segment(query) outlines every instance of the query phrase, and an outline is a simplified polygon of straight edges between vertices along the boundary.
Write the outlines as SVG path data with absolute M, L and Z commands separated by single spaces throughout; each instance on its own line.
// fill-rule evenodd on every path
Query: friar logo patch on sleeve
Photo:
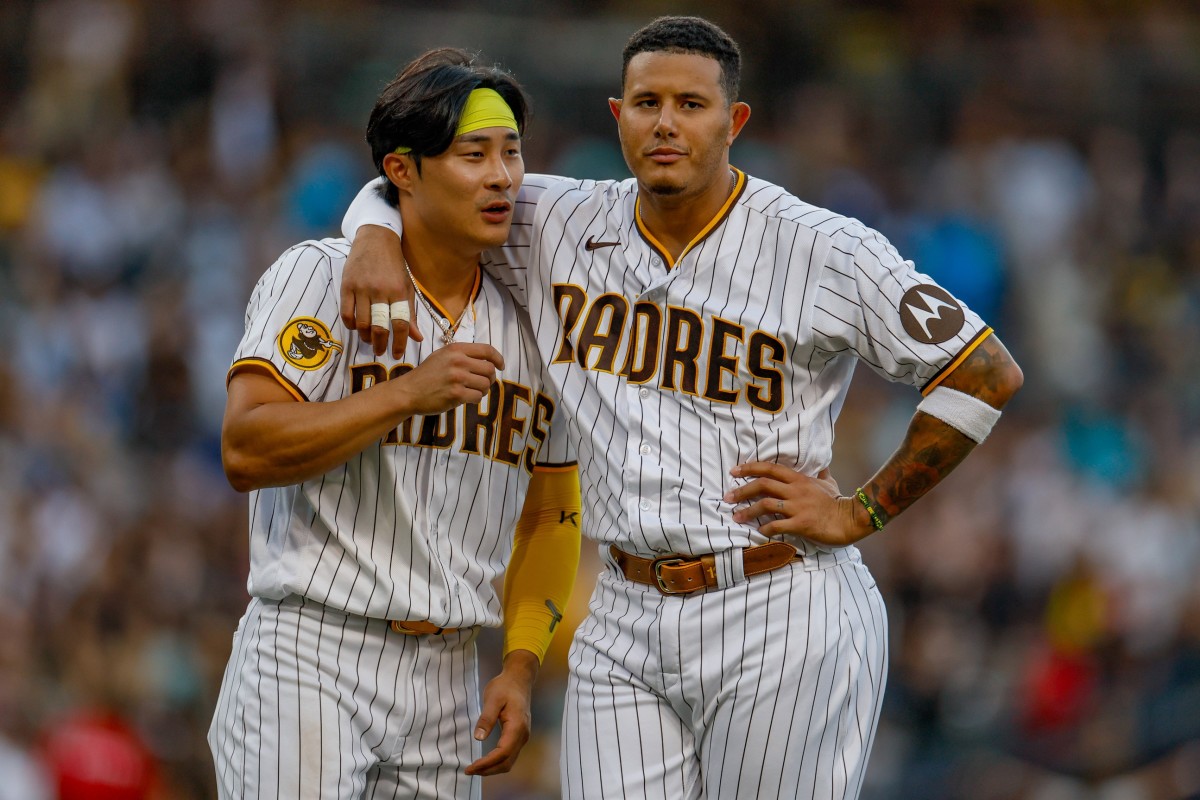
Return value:
M 965 322 L 965 314 L 960 304 L 948 293 L 936 285 L 919 285 L 908 290 L 901 299 L 899 309 L 904 330 L 914 339 L 924 344 L 937 344 L 947 341 L 959 333 Z
M 279 334 L 277 341 L 278 349 L 287 362 L 303 370 L 314 370 L 326 363 L 331 353 L 342 349 L 341 343 L 332 339 L 329 329 L 323 322 L 314 318 L 293 318 Z

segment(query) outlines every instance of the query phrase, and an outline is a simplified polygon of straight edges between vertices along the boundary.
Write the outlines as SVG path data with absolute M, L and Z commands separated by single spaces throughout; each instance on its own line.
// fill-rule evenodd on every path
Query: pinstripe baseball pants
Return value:
M 625 579 L 611 563 L 598 580 L 587 618 L 577 631 L 571 649 L 561 765 L 564 797 L 579 799 L 805 798 L 841 800 L 858 797 L 879 714 L 887 667 L 886 617 L 881 595 L 856 550 L 821 555 L 718 589 L 685 596 L 668 596 Z
M 482 746 L 472 738 L 472 727 L 480 712 L 479 688 L 474 629 L 441 636 L 408 636 L 390 631 L 387 621 L 350 615 L 296 597 L 278 602 L 253 598 L 238 627 L 208 739 L 215 761 L 219 798 L 278 797 L 329 800 L 336 798 L 456 798 L 478 800 L 481 780 L 463 774 L 462 769 L 482 754 Z

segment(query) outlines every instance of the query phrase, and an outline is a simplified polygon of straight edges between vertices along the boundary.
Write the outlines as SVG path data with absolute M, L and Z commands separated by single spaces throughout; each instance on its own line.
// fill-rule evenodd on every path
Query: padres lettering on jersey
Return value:
M 251 567 L 248 585 L 251 595 L 277 600 L 294 594 L 352 614 L 389 619 L 427 620 L 445 628 L 500 624 L 500 606 L 492 586 L 511 554 L 511 537 L 535 465 L 574 462 L 573 450 L 552 423 L 557 408 L 536 348 L 533 332 L 506 290 L 485 277 L 455 336 L 460 341 L 489 342 L 503 354 L 506 368 L 483 401 L 439 415 L 411 418 L 338 469 L 299 485 L 265 489 L 251 493 Z M 349 245 L 344 239 L 302 243 L 285 253 L 257 284 L 248 308 L 246 332 L 233 366 L 250 363 L 273 374 L 300 401 L 335 400 L 402 375 L 421 364 L 437 345 L 432 342 L 410 342 L 403 364 L 373 354 L 370 346 L 340 324 L 337 290 Z M 427 311 L 419 306 L 416 324 L 434 327 Z
M 408 418 L 386 436 L 383 444 L 439 448 L 449 448 L 457 443 L 459 453 L 481 455 L 508 466 L 521 466 L 532 474 L 537 453 L 548 434 L 555 404 L 547 395 L 515 382 L 499 380 L 492 384 L 488 394 L 479 404 L 465 404 L 439 415 Z M 352 393 L 405 374 L 414 368 L 414 364 L 402 363 L 388 368 L 377 362 L 351 365 Z M 522 448 L 518 444 L 527 437 L 530 443 Z
M 663 308 L 651 302 L 639 301 L 631 309 L 625 298 L 609 293 L 591 301 L 582 287 L 564 284 L 553 285 L 555 306 L 561 322 L 561 345 L 552 363 L 577 362 L 582 369 L 612 373 L 617 362 L 623 365 L 616 372 L 634 385 L 656 382 L 660 389 L 700 396 L 714 402 L 733 404 L 743 400 L 761 410 L 774 414 L 783 408 L 783 373 L 780 367 L 785 357 L 785 342 L 762 330 L 747 331 L 745 326 L 719 317 L 702 318 L 690 309 L 675 307 Z M 740 375 L 743 361 L 749 380 Z

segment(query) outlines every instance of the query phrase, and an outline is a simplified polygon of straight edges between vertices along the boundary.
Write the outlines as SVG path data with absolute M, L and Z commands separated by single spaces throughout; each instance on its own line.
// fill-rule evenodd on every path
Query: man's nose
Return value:
M 490 166 L 489 172 L 487 178 L 487 183 L 488 187 L 502 191 L 506 191 L 512 186 L 513 182 L 510 171 L 503 158 L 499 154 L 489 160 Z

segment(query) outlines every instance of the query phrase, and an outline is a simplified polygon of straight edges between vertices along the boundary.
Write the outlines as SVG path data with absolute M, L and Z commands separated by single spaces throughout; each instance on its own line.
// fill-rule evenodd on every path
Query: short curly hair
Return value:
M 478 88 L 493 88 L 506 102 L 514 114 L 519 132 L 523 134 L 528 114 L 528 99 L 523 89 L 512 75 L 498 67 L 479 66 L 474 55 L 458 48 L 441 48 L 426 52 L 409 63 L 381 92 L 371 113 L 366 130 L 366 139 L 371 148 L 374 166 L 384 177 L 383 158 L 400 146 L 409 147 L 419 172 L 422 157 L 433 157 L 446 151 L 453 142 L 458 124 L 471 91 Z M 394 207 L 398 202 L 398 189 L 388 181 L 384 191 L 385 199 Z
M 623 51 L 622 84 L 624 88 L 629 63 L 634 56 L 648 52 L 664 52 L 702 55 L 715 59 L 721 67 L 722 87 L 729 103 L 735 102 L 738 97 L 741 66 L 741 54 L 737 43 L 717 25 L 702 18 L 690 16 L 665 16 L 656 19 L 633 34 L 628 41 Z

